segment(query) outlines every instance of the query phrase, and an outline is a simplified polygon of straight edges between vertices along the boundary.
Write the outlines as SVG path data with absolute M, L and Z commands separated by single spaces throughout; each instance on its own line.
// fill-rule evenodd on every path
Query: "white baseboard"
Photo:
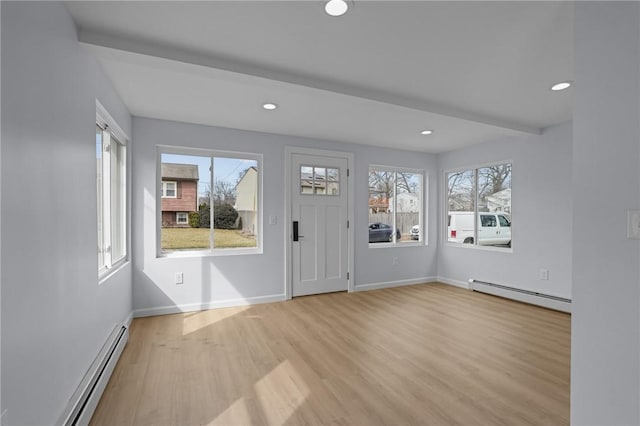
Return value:
M 411 285 L 427 283 L 435 281 L 435 277 L 423 277 L 419 278 L 410 279 L 394 281 L 375 283 L 355 285 L 354 291 L 364 291 L 396 287 Z
M 284 294 L 272 295 L 245 298 L 231 299 L 201 303 L 187 304 L 166 306 L 138 309 L 134 310 L 133 315 L 134 318 L 180 313 L 199 311 L 211 309 L 249 305 L 282 301 L 286 300 Z
M 128 328 L 130 328 L 132 320 L 133 320 L 134 316 L 134 311 L 131 311 L 124 321 L 123 322 L 124 325 Z
M 437 277 L 436 281 L 446 284 L 450 285 L 467 289 L 470 289 L 469 283 L 466 281 L 460 281 L 451 279 L 444 277 Z

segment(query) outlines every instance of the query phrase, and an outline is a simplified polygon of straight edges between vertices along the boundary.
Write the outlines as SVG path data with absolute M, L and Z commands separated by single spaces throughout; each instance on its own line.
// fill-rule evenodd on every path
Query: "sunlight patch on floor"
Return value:
M 285 360 L 255 384 L 254 389 L 257 400 L 262 407 L 265 419 L 269 425 L 285 425 L 295 413 L 305 402 L 310 393 L 310 391 L 302 377 L 298 373 L 293 365 L 287 360 Z
M 186 315 L 183 320 L 183 330 L 182 335 L 184 336 L 198 331 L 204 328 L 234 316 L 248 309 L 248 305 L 243 307 L 239 307 L 216 309 L 208 310 Z

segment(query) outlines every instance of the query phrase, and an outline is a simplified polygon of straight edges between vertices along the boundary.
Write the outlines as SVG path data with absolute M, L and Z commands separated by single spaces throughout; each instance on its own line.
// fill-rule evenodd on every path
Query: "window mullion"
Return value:
M 474 228 L 473 245 L 478 245 L 478 236 L 479 234 L 478 229 L 480 224 L 478 218 L 479 220 L 478 207 L 479 203 L 478 190 L 478 169 L 474 167 L 473 172 L 474 175 L 473 184 L 474 203 L 473 210 Z
M 215 211 L 214 202 L 214 188 L 215 190 L 214 171 L 215 157 L 211 156 L 209 160 L 210 160 L 210 168 L 209 166 L 210 174 L 209 179 L 210 183 L 209 198 L 209 204 L 210 238 L 210 249 L 213 250 L 215 249 L 214 242 L 214 215 Z
M 397 243 L 397 221 L 398 199 L 398 193 L 397 188 L 398 182 L 397 175 L 398 171 L 393 171 L 393 186 L 394 202 L 392 220 L 392 229 L 393 243 Z

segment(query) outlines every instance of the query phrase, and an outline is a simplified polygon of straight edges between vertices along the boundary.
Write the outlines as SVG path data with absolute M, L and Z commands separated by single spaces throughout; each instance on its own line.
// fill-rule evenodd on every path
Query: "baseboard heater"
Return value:
M 564 312 L 571 313 L 571 300 L 569 299 L 527 290 L 471 279 L 469 281 L 469 287 L 474 291 L 490 294 L 548 308 Z
M 79 426 L 88 425 L 117 362 L 128 340 L 129 333 L 126 325 L 120 325 L 115 327 L 93 363 L 85 375 L 57 424 L 64 426 Z

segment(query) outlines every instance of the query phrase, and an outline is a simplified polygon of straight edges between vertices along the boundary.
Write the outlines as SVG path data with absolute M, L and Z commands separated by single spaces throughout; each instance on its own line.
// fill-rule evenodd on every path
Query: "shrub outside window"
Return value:
M 163 254 L 191 253 L 196 252 L 226 254 L 256 253 L 261 251 L 261 155 L 166 147 L 161 149 L 159 155 L 159 233 L 160 237 L 159 252 Z
M 511 186 L 512 166 L 511 162 L 460 170 L 446 173 L 446 189 L 447 214 L 446 221 L 446 242 L 453 244 L 496 247 L 501 248 L 510 248 L 512 243 L 512 237 L 511 214 L 512 210 L 511 197 Z
M 382 246 L 392 244 L 404 244 L 420 242 L 424 241 L 422 220 L 423 214 L 423 191 L 424 173 L 420 171 L 381 166 L 369 166 L 369 197 L 368 204 L 369 220 L 368 231 L 370 244 L 387 243 Z

